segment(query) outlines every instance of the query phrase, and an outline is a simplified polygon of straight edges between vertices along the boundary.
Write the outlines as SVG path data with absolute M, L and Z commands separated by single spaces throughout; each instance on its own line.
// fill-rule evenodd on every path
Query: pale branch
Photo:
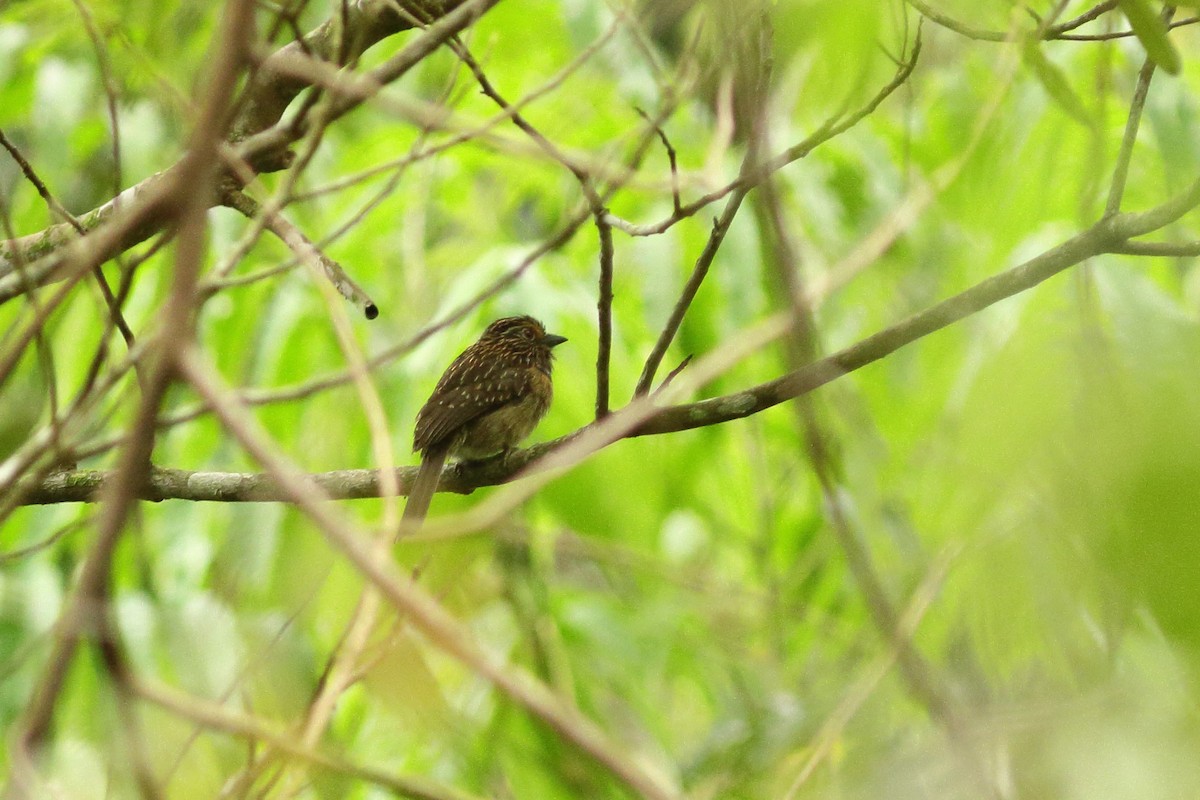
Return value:
M 223 193 L 222 203 L 244 215 L 248 220 L 264 216 L 264 227 L 284 243 L 299 260 L 311 263 L 317 272 L 324 275 L 339 294 L 360 309 L 368 320 L 377 318 L 379 312 L 377 306 L 370 296 L 352 279 L 341 264 L 331 258 L 280 213 L 271 211 L 241 190 L 232 189 Z
M 1162 228 L 1200 204 L 1199 179 L 1185 192 L 1150 211 L 1109 216 L 1063 243 L 850 346 L 771 381 L 729 394 L 692 403 L 665 407 L 655 411 L 618 439 L 690 430 L 743 418 L 809 393 L 838 378 L 881 359 L 907 345 L 1030 288 L 1090 258 L 1108 253 L 1124 253 L 1141 249 L 1128 239 Z M 138 492 L 139 499 L 155 501 L 171 499 L 230 502 L 289 501 L 289 495 L 264 474 L 201 472 L 157 468 Z M 437 490 L 467 494 L 477 488 L 502 484 L 537 469 L 537 461 L 588 431 L 589 426 L 554 440 L 486 461 L 453 463 L 444 470 Z M 20 482 L 16 490 L 25 505 L 93 501 L 110 473 L 91 470 L 59 472 L 41 480 Z M 309 476 L 332 499 L 355 499 L 380 496 L 378 470 L 338 470 Z M 406 493 L 418 470 L 414 466 L 395 470 L 401 493 Z
M 138 499 L 147 501 L 180 500 L 223 502 L 286 502 L 291 497 L 267 473 L 234 473 L 155 468 L 138 491 Z M 111 479 L 112 472 L 99 470 L 74 470 L 54 473 L 39 481 L 18 482 L 16 490 L 26 505 L 40 505 L 70 502 L 95 502 L 99 500 L 105 483 Z M 439 484 L 439 491 L 467 494 L 482 486 L 495 485 L 506 482 L 524 467 L 562 440 L 518 451 L 505 460 L 459 463 L 447 467 Z M 382 496 L 379 469 L 349 469 L 310 474 L 306 477 L 331 499 L 341 500 L 373 498 Z M 407 494 L 418 471 L 418 467 L 404 467 L 394 470 L 401 494 Z
M 480 800 L 477 796 L 420 776 L 395 774 L 371 767 L 359 765 L 339 756 L 304 746 L 296 741 L 294 734 L 278 724 L 259 716 L 252 716 L 232 707 L 188 695 L 156 681 L 133 676 L 132 685 L 137 696 L 179 718 L 193 722 L 205 730 L 228 734 L 254 744 L 268 744 L 306 763 L 387 789 L 395 795 L 423 800 Z

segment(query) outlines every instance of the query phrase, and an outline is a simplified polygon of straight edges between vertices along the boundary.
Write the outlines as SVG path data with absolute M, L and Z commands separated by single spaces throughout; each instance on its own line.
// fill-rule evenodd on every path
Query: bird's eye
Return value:
M 528 340 L 532 340 L 534 337 L 534 332 L 529 328 L 522 328 L 520 331 L 520 335 L 523 339 Z

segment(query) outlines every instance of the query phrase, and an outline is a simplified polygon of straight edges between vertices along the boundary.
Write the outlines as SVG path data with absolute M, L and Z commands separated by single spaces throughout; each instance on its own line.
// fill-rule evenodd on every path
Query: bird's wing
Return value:
M 494 362 L 485 366 L 456 361 L 442 377 L 432 395 L 417 415 L 414 438 L 414 450 L 423 451 L 453 435 L 464 425 L 479 417 L 521 398 L 527 390 L 528 376 L 524 370 L 515 370 Z

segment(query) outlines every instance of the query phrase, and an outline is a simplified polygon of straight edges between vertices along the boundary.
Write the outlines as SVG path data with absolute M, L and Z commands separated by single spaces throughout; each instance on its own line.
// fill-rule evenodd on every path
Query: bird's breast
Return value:
M 528 437 L 549 408 L 552 397 L 552 385 L 549 377 L 537 370 L 530 370 L 530 388 L 518 399 L 476 419 L 466 425 L 455 449 L 455 456 L 466 459 L 478 459 L 487 457 L 512 448 Z

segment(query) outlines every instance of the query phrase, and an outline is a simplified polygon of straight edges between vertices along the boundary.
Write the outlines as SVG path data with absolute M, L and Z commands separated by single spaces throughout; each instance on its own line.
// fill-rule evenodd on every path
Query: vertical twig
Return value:
M 113 162 L 113 197 L 119 197 L 122 190 L 122 157 L 118 110 L 118 97 L 117 84 L 112 72 L 111 63 L 108 51 L 97 27 L 93 15 L 83 0 L 73 0 L 82 20 L 88 36 L 91 41 L 96 54 L 97 63 L 105 93 L 106 103 L 111 129 L 111 150 Z
M 640 108 L 635 107 L 635 111 L 648 123 L 652 126 L 665 148 L 669 162 L 671 174 L 671 184 L 673 204 L 673 216 L 678 217 L 683 216 L 683 211 L 680 198 L 678 169 L 677 164 L 677 153 L 660 125 L 655 122 Z
M 598 296 L 597 300 L 598 320 L 595 418 L 599 420 L 608 415 L 610 399 L 610 373 L 612 329 L 613 275 L 613 252 L 612 227 L 605 221 L 606 213 L 602 211 L 593 216 L 598 231 L 600 247 Z

